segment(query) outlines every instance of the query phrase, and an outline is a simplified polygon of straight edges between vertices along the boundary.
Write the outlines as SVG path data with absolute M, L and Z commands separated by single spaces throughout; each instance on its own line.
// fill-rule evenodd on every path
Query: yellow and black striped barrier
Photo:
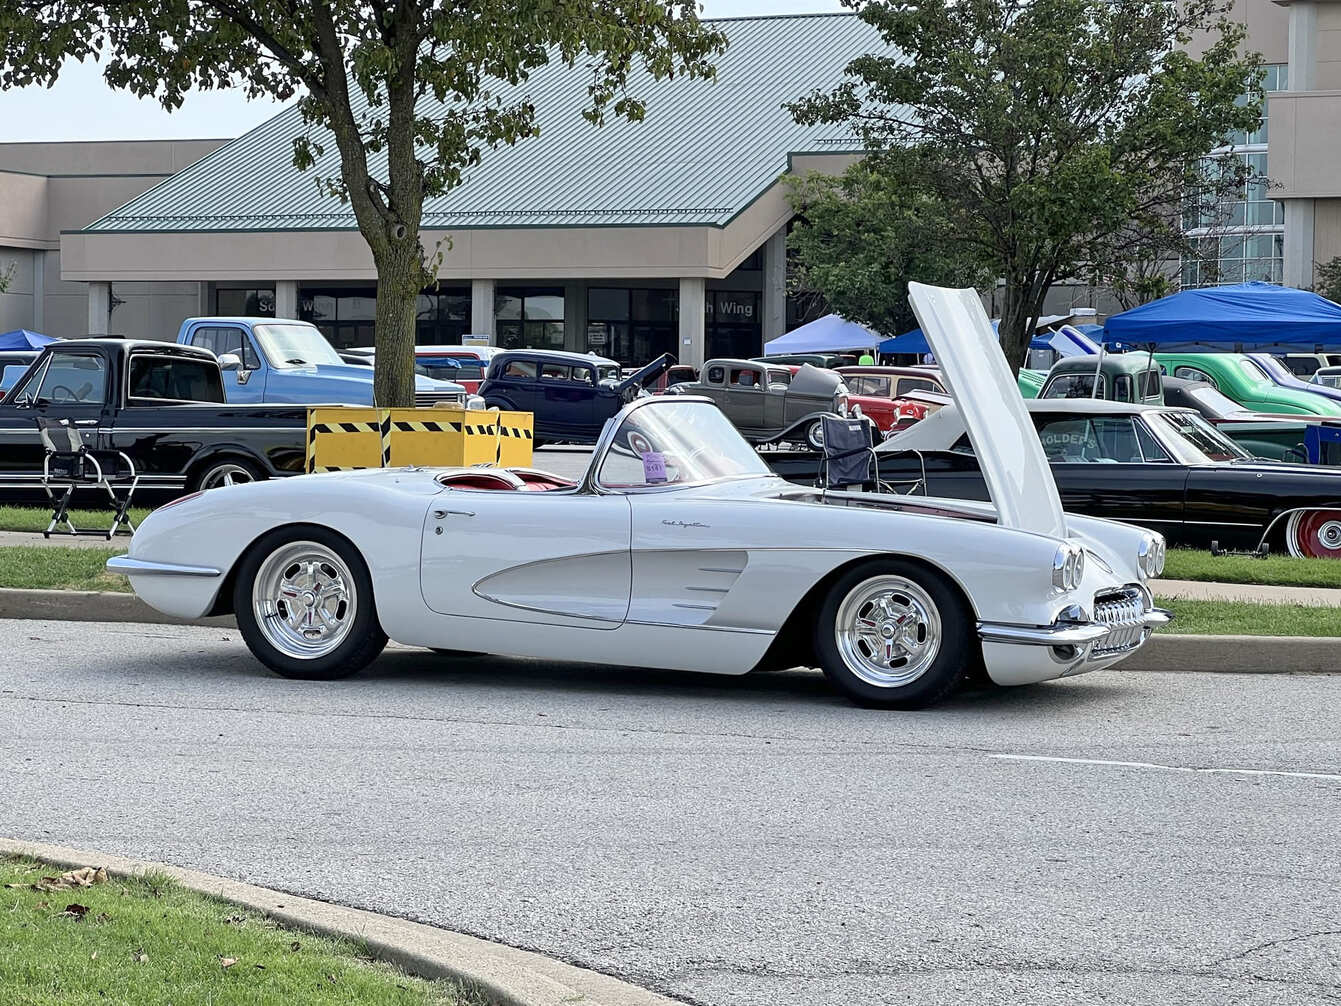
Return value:
M 533 417 L 531 413 L 440 407 L 417 409 L 380 409 L 353 407 L 324 407 L 308 409 L 306 468 L 307 473 L 413 465 L 428 467 L 492 465 L 501 467 L 528 466 L 532 463 Z

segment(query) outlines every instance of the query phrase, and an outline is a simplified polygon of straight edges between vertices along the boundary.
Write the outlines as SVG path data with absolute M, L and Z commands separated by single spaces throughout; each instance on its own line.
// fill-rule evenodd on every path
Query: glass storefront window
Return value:
M 337 349 L 372 347 L 375 343 L 376 293 L 372 287 L 345 288 L 327 288 L 299 289 L 300 318 L 314 323 Z M 471 300 L 468 288 L 440 288 L 419 294 L 416 309 L 416 344 L 458 344 L 469 329 Z
M 563 349 L 565 345 L 564 296 L 562 288 L 505 288 L 498 291 L 496 298 L 497 345 L 504 348 Z
M 275 317 L 275 292 L 273 288 L 251 288 L 243 289 L 221 288 L 216 290 L 216 313 L 221 316 L 238 317 Z
M 711 358 L 748 358 L 762 353 L 762 332 L 760 320 L 761 293 L 754 291 L 736 291 L 717 290 L 709 291 L 706 308 L 706 355 Z
M 593 288 L 587 290 L 588 321 L 585 336 L 585 350 L 615 359 L 623 366 L 640 366 L 668 352 L 675 356 L 678 327 L 678 290 L 650 288 Z

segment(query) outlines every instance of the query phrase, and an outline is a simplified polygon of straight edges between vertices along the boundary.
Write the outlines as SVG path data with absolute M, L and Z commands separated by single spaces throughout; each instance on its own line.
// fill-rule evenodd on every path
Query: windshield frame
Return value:
M 339 357 L 339 352 L 316 327 L 304 322 L 278 321 L 252 325 L 252 333 L 256 343 L 272 368 L 280 370 L 295 369 L 326 365 L 335 365 L 345 367 L 356 366 L 347 363 Z M 309 360 L 300 364 L 292 363 L 285 359 L 278 359 L 270 340 L 270 329 L 300 330 L 310 332 L 329 352 L 330 358 L 323 360 Z
M 1181 463 L 1198 466 L 1225 465 L 1256 459 L 1198 413 L 1189 409 L 1169 409 L 1152 412 L 1159 420 L 1158 424 L 1146 423 L 1156 435 L 1156 438 L 1174 458 Z M 1211 457 L 1190 440 L 1173 424 L 1177 418 L 1186 418 L 1193 427 L 1201 427 L 1203 433 L 1209 432 L 1213 439 L 1221 441 L 1230 448 L 1231 457 L 1218 460 Z
M 672 397 L 654 396 L 636 399 L 624 407 L 607 421 L 596 444 L 586 473 L 580 485 L 580 491 L 596 495 L 636 495 L 674 491 L 722 482 L 751 480 L 763 478 L 775 479 L 779 478 L 729 421 L 712 399 L 704 396 L 678 395 Z M 631 415 L 637 410 L 645 408 L 682 406 L 680 405 L 699 404 L 718 412 L 725 424 L 758 458 L 762 472 L 721 475 L 707 479 L 685 482 L 678 481 L 657 485 L 623 487 L 619 486 L 606 486 L 600 483 L 598 474 L 607 456 L 613 447 L 616 436 Z

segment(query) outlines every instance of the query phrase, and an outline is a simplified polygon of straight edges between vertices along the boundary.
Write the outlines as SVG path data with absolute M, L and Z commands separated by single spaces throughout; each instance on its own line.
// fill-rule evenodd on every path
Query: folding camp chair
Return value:
M 819 473 L 820 486 L 824 491 L 843 488 L 860 488 L 879 484 L 878 458 L 875 451 L 875 425 L 863 417 L 848 418 L 835 415 L 823 415 L 821 419 L 823 450 Z
M 52 519 L 43 536 L 48 538 L 53 534 L 81 536 L 102 536 L 109 540 L 122 531 L 133 534 L 135 527 L 128 513 L 139 477 L 133 462 L 124 452 L 91 448 L 85 444 L 78 428 L 69 420 L 38 417 L 35 422 L 45 453 L 42 482 L 52 507 Z M 106 492 L 113 515 L 111 526 L 106 530 L 83 530 L 75 527 L 68 514 L 76 489 L 101 489 Z M 52 434 L 64 437 L 69 449 L 59 448 Z

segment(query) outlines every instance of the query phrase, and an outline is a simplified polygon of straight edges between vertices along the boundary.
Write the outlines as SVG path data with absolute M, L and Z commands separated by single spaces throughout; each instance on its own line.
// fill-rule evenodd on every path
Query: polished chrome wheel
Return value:
M 207 490 L 227 485 L 243 484 L 255 481 L 255 476 L 247 467 L 233 463 L 225 463 L 209 470 L 201 480 L 200 489 Z
M 313 541 L 295 541 L 279 547 L 266 558 L 258 570 L 252 585 L 252 607 L 256 622 L 266 640 L 283 654 L 300 659 L 313 659 L 325 656 L 338 648 L 348 635 L 357 613 L 358 595 L 354 577 L 343 559 L 331 548 Z
M 901 576 L 881 575 L 858 583 L 844 598 L 838 608 L 834 626 L 835 640 L 839 654 L 847 669 L 864 682 L 882 688 L 900 687 L 920 678 L 935 660 L 942 643 L 942 622 L 938 606 L 921 586 Z
M 1316 510 L 1293 513 L 1289 518 L 1286 527 L 1286 542 L 1289 553 L 1297 557 L 1328 558 L 1341 558 L 1341 511 L 1331 510 Z

